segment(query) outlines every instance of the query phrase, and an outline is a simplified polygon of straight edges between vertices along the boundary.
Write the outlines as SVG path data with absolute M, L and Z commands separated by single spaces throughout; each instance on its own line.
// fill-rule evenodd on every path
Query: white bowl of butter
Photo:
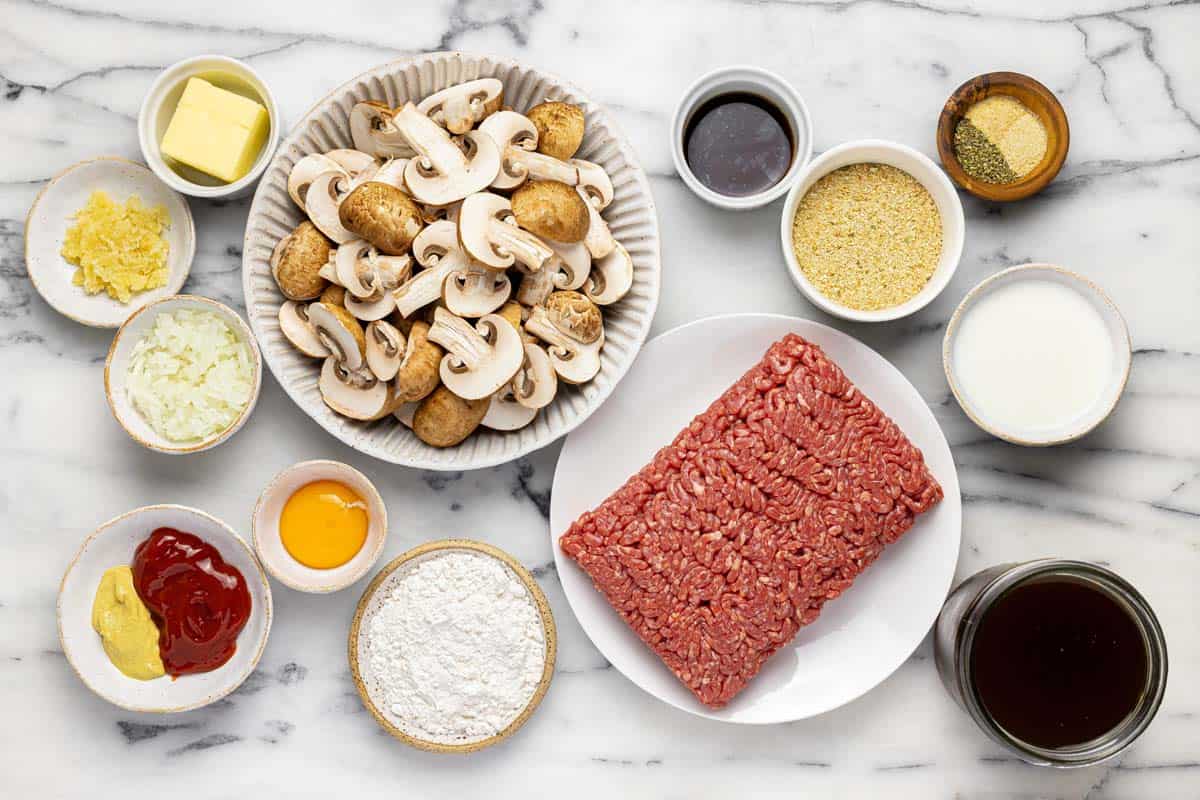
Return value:
M 252 189 L 272 159 L 282 128 L 273 94 L 258 73 L 247 64 L 226 56 L 202 55 L 180 61 L 165 69 L 150 87 L 140 109 L 138 121 L 139 142 L 146 163 L 160 179 L 179 192 L 198 198 L 223 199 L 245 195 Z

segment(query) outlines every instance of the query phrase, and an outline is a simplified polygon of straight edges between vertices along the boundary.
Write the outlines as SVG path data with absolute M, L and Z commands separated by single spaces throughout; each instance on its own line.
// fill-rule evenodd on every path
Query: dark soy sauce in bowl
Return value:
M 684 133 L 684 153 L 688 166 L 700 183 L 718 194 L 733 197 L 753 196 L 779 183 L 787 173 L 795 156 L 794 134 L 783 112 L 771 102 L 757 95 L 735 91 L 713 97 L 697 108 L 688 121 Z
M 974 637 L 970 665 L 976 696 L 989 716 L 1014 738 L 1039 748 L 1065 748 L 1087 743 L 1116 729 L 1137 709 L 1149 687 L 1149 649 L 1138 623 L 1120 601 L 1085 581 L 1066 576 L 1052 576 L 1017 585 L 1008 590 L 984 613 Z

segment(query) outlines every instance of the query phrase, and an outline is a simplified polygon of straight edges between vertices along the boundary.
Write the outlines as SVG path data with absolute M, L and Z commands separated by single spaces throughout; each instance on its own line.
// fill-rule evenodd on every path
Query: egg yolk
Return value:
M 324 480 L 304 485 L 290 496 L 281 513 L 279 527 L 282 543 L 289 554 L 303 565 L 318 569 L 328 569 L 343 565 L 355 556 L 365 543 L 369 523 L 366 502 L 352 490 L 339 482 Z

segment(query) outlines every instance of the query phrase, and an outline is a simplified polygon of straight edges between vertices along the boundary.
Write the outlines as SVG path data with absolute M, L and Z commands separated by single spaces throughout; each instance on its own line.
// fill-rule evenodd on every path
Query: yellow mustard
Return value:
M 134 589 L 132 571 L 128 565 L 109 568 L 103 575 L 96 592 L 92 613 L 92 625 L 101 638 L 104 649 L 111 662 L 126 676 L 140 680 L 149 680 L 163 676 L 165 672 L 159 649 L 159 631 L 148 610 Z

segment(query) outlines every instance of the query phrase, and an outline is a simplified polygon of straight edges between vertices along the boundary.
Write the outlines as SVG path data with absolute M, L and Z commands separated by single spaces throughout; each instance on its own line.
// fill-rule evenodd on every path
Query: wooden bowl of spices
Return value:
M 959 86 L 944 105 L 937 127 L 937 145 L 942 165 L 955 183 L 977 197 L 995 202 L 1008 202 L 1026 198 L 1042 190 L 1055 178 L 1065 161 L 1069 146 L 1069 125 L 1064 109 L 1051 91 L 1030 76 L 1012 72 L 991 72 L 973 78 Z

